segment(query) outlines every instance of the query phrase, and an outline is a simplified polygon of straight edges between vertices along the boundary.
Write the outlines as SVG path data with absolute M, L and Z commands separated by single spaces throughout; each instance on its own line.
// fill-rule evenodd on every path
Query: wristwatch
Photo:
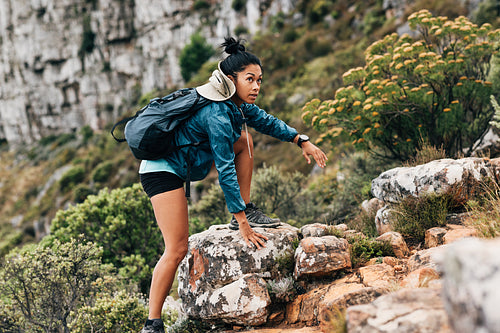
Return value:
M 302 143 L 310 140 L 308 136 L 304 134 L 300 134 L 298 138 L 297 144 L 301 149 L 302 147 Z

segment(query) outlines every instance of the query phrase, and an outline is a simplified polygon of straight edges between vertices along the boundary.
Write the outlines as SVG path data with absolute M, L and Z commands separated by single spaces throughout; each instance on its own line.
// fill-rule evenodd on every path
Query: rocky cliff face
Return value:
M 238 12 L 232 9 L 232 0 L 206 1 L 211 7 L 196 10 L 192 8 L 196 1 L 169 0 L 0 0 L 0 140 L 5 140 L 11 144 L 30 143 L 48 135 L 74 131 L 84 125 L 88 125 L 97 130 L 123 113 L 125 104 L 144 92 L 183 85 L 177 58 L 181 50 L 189 41 L 192 34 L 199 30 L 214 47 L 220 44 L 224 36 L 233 33 L 236 27 L 244 25 L 252 35 L 265 24 L 267 18 L 281 11 L 287 13 L 293 9 L 296 0 L 247 0 L 245 8 Z

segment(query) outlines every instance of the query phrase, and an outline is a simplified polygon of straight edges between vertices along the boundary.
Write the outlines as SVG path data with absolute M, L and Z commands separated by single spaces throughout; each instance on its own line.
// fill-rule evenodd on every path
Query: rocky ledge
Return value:
M 235 330 L 250 326 L 261 327 L 251 332 L 336 332 L 335 323 L 339 313 L 345 311 L 347 332 L 500 332 L 500 317 L 498 313 L 500 298 L 496 286 L 500 281 L 500 257 L 496 255 L 500 249 L 500 240 L 483 240 L 476 238 L 476 231 L 460 224 L 460 218 L 445 226 L 427 230 L 425 241 L 421 249 L 409 248 L 401 235 L 391 230 L 383 231 L 376 241 L 389 242 L 395 255 L 372 259 L 361 266 L 352 267 L 349 238 L 363 236 L 344 225 L 311 224 L 299 229 L 286 224 L 276 229 L 256 229 L 269 238 L 266 248 L 258 250 L 246 246 L 238 231 L 232 231 L 226 225 L 213 226 L 208 230 L 190 237 L 188 254 L 180 266 L 179 275 L 179 290 L 183 311 L 187 316 L 205 321 L 220 322 L 235 325 Z M 459 163 L 463 170 L 468 170 L 466 166 L 480 167 L 479 171 L 461 179 L 481 181 L 486 177 L 496 179 L 496 160 L 476 159 L 465 159 L 452 162 L 454 171 Z M 427 177 L 432 181 L 454 180 L 457 186 L 457 177 Z M 386 204 L 378 199 L 371 208 Z M 415 169 L 403 169 L 406 174 L 415 173 Z M 429 166 L 419 168 L 430 175 Z M 430 184 L 428 188 L 440 188 L 434 184 Z

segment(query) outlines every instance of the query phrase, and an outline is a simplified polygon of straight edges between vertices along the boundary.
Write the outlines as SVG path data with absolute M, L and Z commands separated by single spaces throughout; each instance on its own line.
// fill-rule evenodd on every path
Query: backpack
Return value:
M 152 99 L 148 105 L 137 111 L 135 115 L 124 119 L 116 123 L 111 130 L 112 137 L 119 142 L 126 141 L 135 158 L 142 160 L 154 160 L 159 159 L 178 149 L 188 146 L 196 146 L 202 142 L 198 142 L 180 146 L 176 146 L 174 142 L 174 137 L 175 129 L 184 122 L 198 110 L 213 102 L 198 94 L 195 88 L 183 88 L 172 93 L 164 97 Z M 115 136 L 115 129 L 122 124 L 126 124 L 124 131 L 124 140 Z

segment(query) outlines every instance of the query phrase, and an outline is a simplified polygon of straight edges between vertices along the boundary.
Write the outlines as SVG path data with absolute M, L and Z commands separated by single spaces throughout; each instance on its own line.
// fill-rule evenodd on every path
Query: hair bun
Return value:
M 224 51 L 229 54 L 235 54 L 239 52 L 243 52 L 245 51 L 245 47 L 241 42 L 240 40 L 236 40 L 235 38 L 231 37 L 225 37 L 225 39 L 224 43 L 222 43 L 223 48 L 224 46 Z

